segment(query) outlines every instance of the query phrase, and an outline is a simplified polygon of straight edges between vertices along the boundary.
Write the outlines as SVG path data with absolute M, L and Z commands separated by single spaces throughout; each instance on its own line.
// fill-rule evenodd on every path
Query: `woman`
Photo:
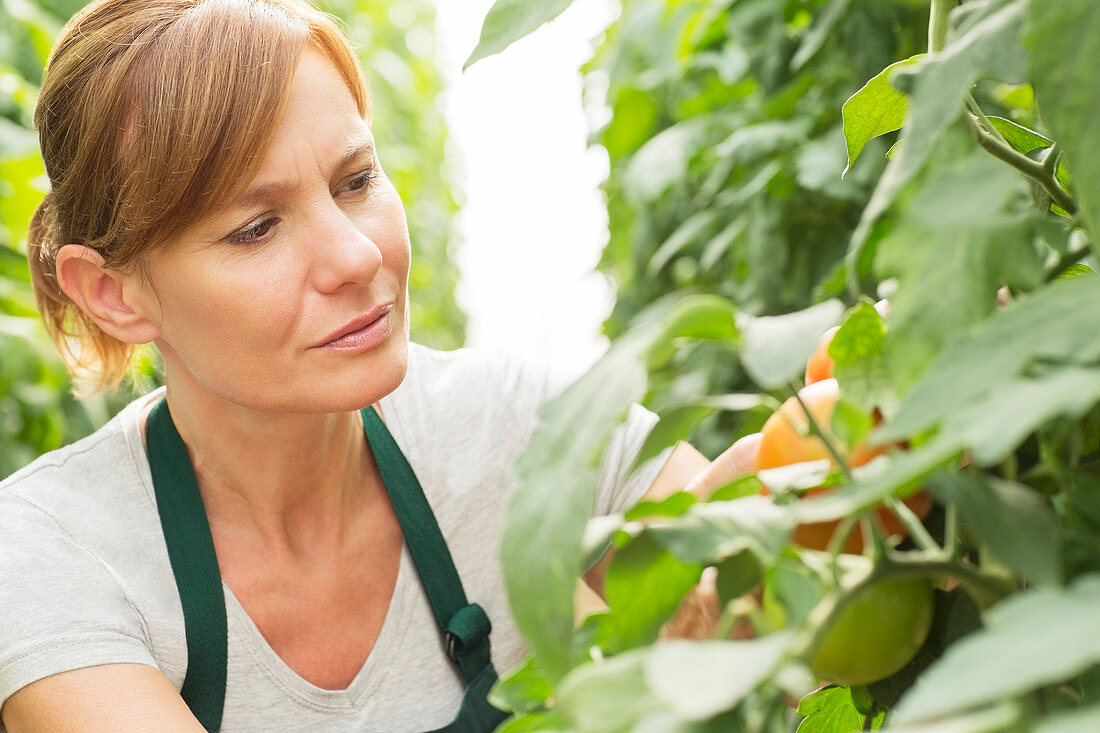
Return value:
M 135 401 L 92 437 L 43 457 L 0 484 L 0 719 L 9 731 L 377 730 L 489 730 L 503 717 L 484 701 L 494 675 L 520 661 L 524 649 L 509 615 L 495 556 L 503 509 L 516 482 L 509 468 L 535 426 L 537 408 L 565 385 L 546 369 L 485 350 L 436 352 L 408 341 L 409 240 L 402 205 L 380 164 L 370 128 L 368 99 L 354 55 L 330 19 L 299 0 L 106 0 L 89 6 L 66 26 L 51 56 L 35 117 L 52 188 L 32 222 L 29 251 L 42 315 L 75 375 L 103 386 L 118 383 L 136 344 L 155 343 L 163 359 L 166 387 Z M 702 492 L 731 473 L 720 460 L 711 466 L 686 443 L 668 450 L 628 478 L 612 467 L 629 466 L 656 417 L 636 405 L 605 455 L 597 511 L 608 512 L 694 482 Z

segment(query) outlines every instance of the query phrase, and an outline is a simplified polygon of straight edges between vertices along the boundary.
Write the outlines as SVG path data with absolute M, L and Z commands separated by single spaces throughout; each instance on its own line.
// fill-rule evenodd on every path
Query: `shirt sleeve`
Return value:
M 96 557 L 80 546 L 52 517 L 23 498 L 0 493 L 0 705 L 21 688 L 47 676 L 84 667 L 110 663 L 140 663 L 157 667 L 148 645 L 142 619 L 129 602 L 113 572 Z
M 674 446 L 667 447 L 630 473 L 630 468 L 639 454 L 649 434 L 659 421 L 659 415 L 635 402 L 630 407 L 624 421 L 615 427 L 602 456 L 598 472 L 594 511 L 594 517 L 623 511 L 637 502 L 649 489 L 673 452 Z M 539 395 L 539 406 L 559 396 L 583 374 L 553 364 L 525 359 L 522 367 Z

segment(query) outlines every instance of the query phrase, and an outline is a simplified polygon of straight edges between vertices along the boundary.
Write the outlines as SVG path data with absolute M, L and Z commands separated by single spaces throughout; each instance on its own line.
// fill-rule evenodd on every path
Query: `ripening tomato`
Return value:
M 808 661 L 811 671 L 820 679 L 847 686 L 867 684 L 892 675 L 908 663 L 924 643 L 930 629 L 933 615 L 933 593 L 930 581 L 924 578 L 901 577 L 888 579 L 853 590 L 854 595 L 837 616 L 830 621 L 821 642 L 812 652 Z
M 840 326 L 836 326 L 826 331 L 819 340 L 807 364 L 804 378 L 806 386 L 827 379 L 832 378 L 835 365 L 835 360 L 829 355 L 828 350 L 830 344 Z
M 762 429 L 754 466 L 757 470 L 781 467 L 801 462 L 827 459 L 836 466 L 822 439 L 809 433 L 809 422 L 800 403 L 792 396 L 766 422 Z M 832 416 L 840 394 L 837 382 L 833 377 L 815 382 L 799 390 L 799 395 L 819 427 L 840 451 L 850 467 L 859 467 L 885 452 L 886 446 L 871 447 L 861 444 L 849 448 L 841 444 L 833 435 L 830 428 Z M 802 524 L 795 529 L 792 538 L 795 543 L 806 548 L 822 550 L 826 549 L 839 521 Z M 883 507 L 874 510 L 887 535 L 907 536 L 904 526 L 894 513 Z M 902 501 L 920 518 L 926 517 L 931 508 L 931 498 L 923 489 Z M 858 532 L 854 532 L 848 537 L 843 551 L 855 554 L 862 552 L 863 540 Z M 828 490 L 819 488 L 805 492 L 811 494 Z

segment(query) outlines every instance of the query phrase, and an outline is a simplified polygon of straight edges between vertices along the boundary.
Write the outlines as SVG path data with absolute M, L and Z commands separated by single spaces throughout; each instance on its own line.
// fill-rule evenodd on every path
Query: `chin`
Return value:
M 373 404 L 394 391 L 404 380 L 408 367 L 408 339 L 402 334 L 400 338 L 391 338 L 378 349 L 385 348 L 384 352 L 373 350 L 362 359 L 350 358 L 347 367 L 308 379 L 308 387 L 303 388 L 295 400 L 301 402 L 300 412 L 331 413 L 356 411 Z

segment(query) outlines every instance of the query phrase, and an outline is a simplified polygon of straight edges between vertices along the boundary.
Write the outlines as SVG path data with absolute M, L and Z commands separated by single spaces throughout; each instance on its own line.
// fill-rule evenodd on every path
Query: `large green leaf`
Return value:
M 645 677 L 649 687 L 661 702 L 683 719 L 695 721 L 706 720 L 734 706 L 775 671 L 791 643 L 791 634 L 777 633 L 749 641 L 669 641 L 655 647 L 645 664 Z
M 789 513 L 776 506 L 770 499 L 762 496 L 749 496 L 738 499 L 695 504 L 681 516 L 653 524 L 647 531 L 681 562 L 712 566 L 746 549 L 769 563 L 782 550 L 794 525 Z
M 1080 578 L 1067 589 L 1048 588 L 1021 593 L 1004 601 L 989 612 L 986 627 L 969 635 L 950 647 L 938 663 L 932 666 L 894 709 L 892 722 L 901 723 L 930 719 L 1022 694 L 1034 689 L 1065 680 L 1100 662 L 1100 576 L 1091 575 Z
M 1095 151 L 1100 147 L 1100 99 L 1096 94 L 1096 58 L 1100 51 L 1100 6 L 1093 0 L 1061 0 L 1057 2 L 1030 2 L 1028 13 L 1029 28 L 1025 41 L 1030 53 L 1031 71 L 1037 99 L 1048 127 L 1064 150 L 1065 163 L 1072 174 L 1077 194 L 1087 213 L 1093 218 L 1100 214 L 1100 163 Z
M 891 75 L 899 68 L 911 65 L 922 59 L 925 55 L 919 54 L 890 65 L 868 82 L 846 101 L 842 109 L 844 134 L 847 147 L 848 159 L 845 175 L 870 139 L 900 129 L 905 117 L 908 101 L 906 96 L 891 85 L 889 81 Z
M 1023 437 L 1055 414 L 1080 414 L 1093 402 L 1100 376 L 1097 369 L 1088 367 L 1100 358 L 1100 332 L 1095 327 L 1095 314 L 1100 311 L 1100 284 L 1089 276 L 1057 282 L 993 315 L 979 327 L 943 351 L 910 391 L 900 409 L 880 430 L 880 439 L 893 440 L 910 437 L 940 424 L 945 433 L 961 436 L 967 446 L 978 451 L 983 462 L 995 461 Z
M 967 155 L 935 165 L 923 178 L 887 236 L 880 242 L 875 270 L 881 278 L 897 278 L 897 290 L 892 296 L 883 356 L 894 386 L 903 394 L 941 349 L 992 311 L 998 286 L 1030 275 L 1032 282 L 1021 283 L 1030 288 L 1041 275 L 1042 263 L 1028 236 L 1028 220 L 1010 209 L 1026 195 L 1022 181 L 1011 169 L 981 151 L 973 148 Z
M 570 666 L 573 630 L 573 588 L 585 560 L 581 541 L 593 506 L 598 463 L 615 427 L 623 421 L 632 403 L 640 401 L 646 393 L 648 363 L 659 364 L 675 352 L 674 341 L 686 337 L 728 337 L 733 331 L 733 317 L 727 302 L 711 296 L 699 296 L 681 301 L 670 309 L 648 311 L 639 315 L 640 324 L 614 344 L 607 354 L 576 382 L 540 410 L 541 421 L 526 450 L 515 465 L 522 484 L 510 503 L 500 546 L 505 582 L 515 619 L 551 680 L 558 680 Z M 719 320 L 724 313 L 726 326 Z
M 625 652 L 607 659 L 588 663 L 573 670 L 559 684 L 556 691 L 556 712 L 571 723 L 570 730 L 579 733 L 618 733 L 631 730 L 632 725 L 649 713 L 661 709 L 660 703 L 646 686 L 647 662 L 652 650 L 647 648 Z
M 574 0 L 540 0 L 536 3 L 529 0 L 497 0 L 488 13 L 482 27 L 479 42 L 463 65 L 463 70 L 482 58 L 501 52 L 514 42 L 527 35 L 559 15 L 571 5 Z
M 617 551 L 606 575 L 604 593 L 611 610 L 606 623 L 614 635 L 611 641 L 612 650 L 616 651 L 654 642 L 662 624 L 667 620 L 686 594 L 699 580 L 702 567 L 681 562 L 654 540 L 650 533 L 643 532 L 626 546 Z
M 941 473 L 929 484 L 938 500 L 944 503 L 950 502 L 957 506 L 960 516 L 977 540 L 997 559 L 1020 574 L 1033 585 L 1056 584 L 1060 581 L 1058 529 L 1057 521 L 1047 501 L 1029 487 L 984 474 L 982 473 Z
M 744 314 L 739 317 L 739 327 L 743 335 L 742 360 L 746 370 L 756 383 L 767 390 L 782 387 L 801 376 L 807 361 L 823 333 L 839 321 L 844 311 L 843 304 L 834 299 L 810 307 L 801 311 L 780 316 L 752 317 Z

